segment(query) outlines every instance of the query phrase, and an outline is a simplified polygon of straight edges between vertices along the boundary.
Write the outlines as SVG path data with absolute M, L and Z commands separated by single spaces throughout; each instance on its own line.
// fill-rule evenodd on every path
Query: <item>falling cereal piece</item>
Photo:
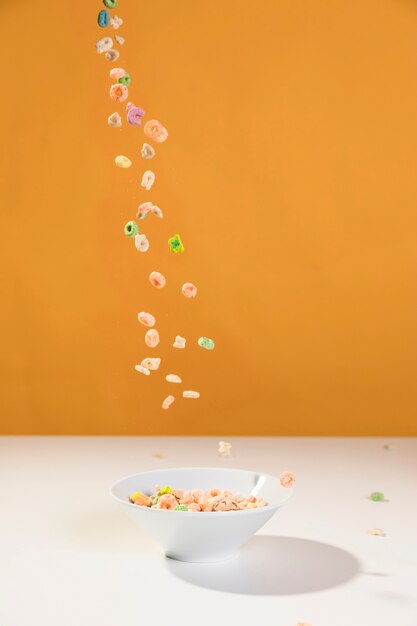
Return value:
M 144 143 L 141 150 L 141 154 L 142 158 L 146 159 L 150 159 L 154 157 L 155 155 L 155 149 L 149 144 L 148 143 Z
M 113 62 L 119 59 L 120 54 L 117 50 L 113 49 L 110 49 L 112 50 L 108 50 L 105 54 L 105 57 L 108 61 Z
M 115 83 L 110 87 L 109 94 L 111 98 L 117 102 L 121 102 L 125 101 L 128 97 L 128 89 L 126 85 L 118 83 Z
M 221 441 L 219 443 L 218 450 L 218 454 L 223 457 L 230 457 L 231 455 L 231 450 L 232 444 L 227 442 Z
M 194 298 L 197 294 L 197 288 L 194 284 L 190 283 L 184 283 L 181 289 L 183 295 L 187 298 Z
M 215 344 L 213 340 L 209 338 L 205 337 L 200 337 L 197 342 L 199 346 L 207 350 L 212 350 L 215 348 Z
M 138 364 L 139 365 L 135 365 L 135 370 L 148 376 L 150 375 L 150 370 L 147 368 L 143 366 Z
M 123 19 L 117 16 L 113 16 L 115 17 L 110 18 L 110 23 L 112 27 L 116 30 L 123 24 Z
M 183 245 L 179 234 L 176 234 L 168 240 L 168 245 L 171 252 L 176 253 L 183 252 L 185 249 Z
M 145 171 L 142 177 L 141 184 L 141 186 L 145 188 L 146 190 L 150 190 L 155 181 L 155 173 L 150 170 L 146 170 L 148 171 Z
M 138 313 L 138 320 L 139 322 L 147 327 L 151 327 L 155 326 L 156 321 L 155 317 L 151 314 L 143 311 Z
M 175 400 L 175 397 L 171 395 L 170 395 L 166 397 L 162 404 L 162 408 L 166 410 L 170 407 Z
M 166 283 L 166 279 L 161 273 L 154 271 L 149 275 L 149 280 L 152 285 L 157 288 L 162 288 L 164 287 Z
M 149 241 L 146 236 L 145 234 L 137 234 L 135 237 L 135 246 L 138 251 L 143 252 L 143 253 L 148 251 L 150 246 Z
M 145 202 L 140 205 L 139 206 L 137 210 L 137 218 L 141 220 L 145 218 L 150 211 L 151 211 L 153 206 L 152 202 L 148 201 L 149 202 Z
M 164 126 L 157 120 L 149 120 L 144 126 L 144 132 L 146 136 L 157 143 L 161 143 L 165 141 L 168 136 L 168 132 Z
M 186 346 L 186 339 L 180 336 L 176 336 L 173 346 L 175 348 L 184 349 Z
M 279 477 L 279 481 L 281 485 L 282 486 L 286 488 L 291 488 L 295 482 L 295 475 L 289 471 L 285 471 L 281 473 Z
M 118 35 L 115 35 L 115 39 L 116 41 L 119 45 L 123 45 L 125 43 L 125 39 L 122 37 Z
M 159 333 L 156 329 L 152 328 L 153 329 L 148 330 L 145 335 L 145 342 L 147 346 L 152 348 L 156 347 L 159 343 L 160 339 L 159 337 Z
M 160 219 L 164 218 L 163 217 L 163 213 L 161 209 L 157 206 L 156 205 L 152 205 L 152 207 L 151 211 L 154 215 Z
M 125 224 L 124 229 L 124 234 L 129 237 L 135 237 L 139 231 L 139 226 L 134 221 L 130 221 Z
M 377 528 L 372 528 L 367 531 L 367 534 L 374 536 L 378 536 L 385 537 L 386 535 L 386 534 L 383 529 Z
M 155 371 L 158 370 L 161 362 L 161 358 L 153 358 L 149 357 L 142 360 L 141 365 L 151 371 Z
M 98 17 L 97 20 L 98 26 L 103 28 L 108 26 L 110 23 L 110 18 L 109 14 L 107 10 L 102 10 L 98 13 Z
M 381 502 L 385 500 L 384 495 L 382 492 L 374 492 L 370 494 L 369 499 L 375 502 Z
M 118 167 L 126 169 L 126 168 L 130 168 L 132 164 L 132 161 L 127 157 L 123 155 L 119 155 L 115 157 L 115 163 Z
M 103 3 L 106 7 L 111 9 L 116 8 L 117 4 L 117 0 L 103 0 Z
M 101 54 L 109 51 L 113 46 L 113 41 L 111 37 L 103 37 L 98 41 L 96 42 L 95 47 L 98 53 Z
M 174 374 L 170 374 L 166 376 L 166 381 L 171 383 L 175 383 L 179 384 L 182 383 L 182 379 L 178 376 Z
M 118 112 L 115 112 L 109 116 L 107 122 L 108 120 L 108 125 L 112 127 L 121 127 L 122 123 L 122 119 Z
M 142 119 L 145 115 L 145 111 L 139 107 L 135 106 L 131 101 L 126 106 L 126 111 L 127 119 L 128 123 L 132 125 L 137 126 L 141 125 Z M 120 81 L 123 79 L 119 79 L 119 83 Z
M 109 73 L 110 78 L 112 78 L 114 80 L 119 81 L 119 79 L 124 77 L 127 73 L 125 69 L 121 68 L 112 68 Z
M 187 390 L 189 391 L 184 391 L 182 395 L 183 395 L 184 398 L 190 398 L 195 399 L 200 398 L 200 393 L 196 391 Z

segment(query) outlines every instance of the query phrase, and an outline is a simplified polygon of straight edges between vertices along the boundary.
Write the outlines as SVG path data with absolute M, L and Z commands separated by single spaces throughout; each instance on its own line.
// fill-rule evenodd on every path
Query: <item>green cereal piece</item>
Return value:
M 135 237 L 139 232 L 139 226 L 134 221 L 130 221 L 125 225 L 124 230 L 124 234 L 129 237 Z
M 160 496 L 155 496 L 152 502 L 152 505 L 156 505 L 158 503 L 159 497 Z
M 111 8 L 116 8 L 117 4 L 117 0 L 103 0 L 103 4 L 108 8 L 113 9 Z
M 173 510 L 178 511 L 188 511 L 188 510 L 187 506 L 183 505 L 179 505 Z
M 372 501 L 377 502 L 384 501 L 384 494 L 381 492 L 372 492 L 369 497 Z
M 176 253 L 183 252 L 185 249 L 179 234 L 176 234 L 168 240 L 168 245 L 171 252 Z
M 158 493 L 159 497 L 161 495 L 168 494 L 172 493 L 172 489 L 168 486 L 166 486 L 161 488 L 160 488 Z
M 130 74 L 126 72 L 125 75 L 118 79 L 118 83 L 124 84 L 125 86 L 129 87 L 131 82 Z
M 213 340 L 209 338 L 205 337 L 200 337 L 197 342 L 199 346 L 208 350 L 213 350 L 215 346 L 215 344 Z

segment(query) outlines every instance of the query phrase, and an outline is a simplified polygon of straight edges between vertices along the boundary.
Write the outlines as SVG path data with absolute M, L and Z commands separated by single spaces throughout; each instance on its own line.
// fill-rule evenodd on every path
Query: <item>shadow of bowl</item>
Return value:
M 359 573 L 361 566 L 358 560 L 348 552 L 332 545 L 310 540 L 292 537 L 270 536 L 256 535 L 241 550 L 238 557 L 230 561 L 217 564 L 200 564 L 177 561 L 167 558 L 166 566 L 173 575 L 188 583 L 213 590 L 239 594 L 260 595 L 273 595 L 277 596 L 303 594 L 320 591 L 345 584 Z

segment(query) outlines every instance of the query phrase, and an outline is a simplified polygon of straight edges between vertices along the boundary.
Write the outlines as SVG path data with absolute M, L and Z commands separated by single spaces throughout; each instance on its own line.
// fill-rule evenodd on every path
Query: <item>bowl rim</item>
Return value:
M 137 472 L 123 477 L 113 483 L 110 488 L 111 495 L 115 500 L 123 505 L 131 507 L 135 510 L 147 511 L 151 514 L 159 514 L 174 513 L 178 514 L 180 511 L 152 508 L 138 505 L 122 499 L 114 493 L 114 490 L 120 483 L 136 476 L 140 476 L 159 472 L 201 470 L 220 470 L 246 473 L 251 474 L 256 474 L 277 480 L 279 486 L 286 490 L 287 494 L 284 500 L 278 504 L 268 504 L 263 507 L 234 511 L 218 511 L 218 513 L 232 513 L 236 515 L 260 513 L 267 511 L 276 510 L 287 504 L 293 494 L 293 488 L 284 488 L 279 482 L 279 477 L 261 472 L 246 469 L 219 467 L 215 467 L 193 466 L 194 467 L 176 467 L 155 469 L 142 472 Z M 204 517 L 209 516 L 212 518 L 219 518 L 210 511 L 186 511 L 187 517 L 192 516 Z

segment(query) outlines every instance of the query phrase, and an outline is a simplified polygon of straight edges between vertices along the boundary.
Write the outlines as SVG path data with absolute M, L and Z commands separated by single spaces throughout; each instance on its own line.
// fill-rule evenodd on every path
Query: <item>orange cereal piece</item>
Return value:
M 160 509 L 174 510 L 178 505 L 178 501 L 173 494 L 165 494 L 161 496 L 160 496 L 157 503 L 157 508 Z
M 280 474 L 279 479 L 281 486 L 288 488 L 292 487 L 295 482 L 295 475 L 289 471 L 285 471 Z

